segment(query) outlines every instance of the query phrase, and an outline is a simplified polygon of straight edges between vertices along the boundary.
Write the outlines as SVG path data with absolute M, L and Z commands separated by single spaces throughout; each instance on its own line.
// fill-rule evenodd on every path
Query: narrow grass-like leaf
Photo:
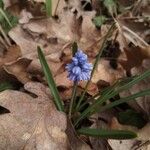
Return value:
M 130 88 L 134 85 L 148 77 L 150 77 L 150 70 L 149 70 L 145 72 L 141 75 L 134 77 L 133 80 L 129 81 L 129 82 L 122 85 L 122 84 L 117 88 L 116 89 L 114 88 L 111 89 L 106 91 L 105 94 L 104 94 L 97 99 L 94 103 L 85 110 L 84 110 L 75 123 L 76 126 L 82 119 L 83 119 L 93 112 L 97 111 L 96 108 L 98 106 L 99 106 L 109 99 L 112 98 L 121 92 Z M 120 83 L 122 83 L 121 81 Z
M 149 77 L 150 77 L 150 70 L 145 71 L 143 74 L 142 74 L 133 78 L 133 80 L 132 80 L 126 84 L 122 86 L 117 89 L 117 93 L 119 93 L 120 92 L 128 89 L 139 82 Z
M 76 42 L 74 42 L 72 46 L 72 56 L 74 56 L 78 49 L 78 46 Z
M 102 138 L 111 139 L 132 139 L 137 137 L 137 134 L 133 132 L 126 130 L 114 130 L 98 129 L 86 128 L 82 128 L 76 131 L 80 134 L 81 134 L 89 136 Z
M 6 34 L 12 29 L 12 27 L 16 26 L 18 22 L 18 18 L 15 16 L 14 16 L 9 12 L 0 8 L 0 23 L 2 30 L 4 30 Z
M 0 86 L 0 92 L 1 92 L 8 89 L 13 89 L 13 85 L 12 84 L 8 82 L 3 82 L 5 83 L 1 83 Z
M 59 93 L 58 91 L 54 80 L 50 69 L 47 63 L 44 55 L 40 47 L 38 47 L 38 54 L 43 70 L 44 73 L 47 80 L 48 84 L 53 96 L 54 96 L 54 102 L 56 106 L 59 111 L 64 111 L 64 108 L 63 103 L 60 98 Z
M 2 8 L 3 10 L 4 6 L 3 0 L 0 0 L 0 8 Z
M 76 126 L 80 121 L 88 116 L 93 112 L 94 112 L 96 108 L 102 100 L 102 102 L 104 102 L 108 99 L 108 95 L 114 91 L 114 89 L 110 89 L 109 91 L 105 93 L 102 97 L 101 96 L 99 101 L 99 99 L 95 101 L 95 102 L 82 112 L 78 119 L 76 121 L 74 125 Z
M 96 94 L 87 101 L 86 101 L 82 104 L 80 105 L 79 110 L 80 111 L 87 103 L 91 101 L 94 102 L 95 98 L 98 97 L 105 95 L 105 94 L 117 86 L 118 86 L 119 82 L 115 82 L 117 83 L 114 83 L 114 85 L 107 87 L 103 90 L 100 92 Z
M 84 98 L 85 94 L 87 90 L 87 88 L 93 76 L 93 75 L 98 63 L 101 56 L 105 47 L 105 45 L 107 41 L 108 38 L 112 32 L 115 26 L 115 22 L 110 28 L 105 37 L 101 47 L 98 54 L 93 66 L 93 70 L 92 70 L 90 79 L 87 83 L 83 92 L 80 98 L 78 104 L 77 102 L 76 110 L 78 111 L 80 107 L 81 103 Z
M 146 89 L 148 90 L 144 90 L 132 95 L 131 95 L 127 97 L 122 98 L 118 100 L 106 105 L 106 106 L 103 107 L 99 110 L 100 112 L 105 110 L 108 109 L 115 107 L 123 103 L 125 103 L 129 101 L 135 100 L 136 98 L 141 97 L 148 95 L 150 95 L 150 89 Z
M 5 19 L 10 27 L 14 27 L 13 26 L 9 20 L 7 16 L 3 10 L 4 9 L 0 8 L 0 13 Z
M 48 17 L 51 17 L 52 15 L 52 0 L 46 0 L 46 12 Z

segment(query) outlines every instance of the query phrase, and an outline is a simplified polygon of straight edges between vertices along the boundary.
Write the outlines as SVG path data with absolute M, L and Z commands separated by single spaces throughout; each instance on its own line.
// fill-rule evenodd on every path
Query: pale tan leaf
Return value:
M 38 150 L 59 149 L 64 150 L 68 148 L 67 135 L 65 134 L 66 126 L 66 116 L 62 113 L 57 111 L 52 101 L 46 93 L 46 88 L 42 84 L 38 83 L 31 83 L 33 82 L 25 84 L 25 89 L 35 95 L 31 96 L 28 94 L 17 91 L 8 90 L 0 93 L 0 105 L 5 107 L 9 109 L 11 113 L 0 116 L 0 127 L 1 139 L 0 143 L 1 149 L 34 149 Z
M 17 61 L 10 64 L 5 65 L 4 68 L 8 73 L 14 75 L 20 82 L 25 84 L 26 83 L 30 81 L 31 79 L 30 80 L 30 75 L 28 74 L 26 68 L 27 70 L 27 68 L 31 62 L 31 60 L 24 58 L 18 60 Z
M 115 70 L 111 68 L 110 64 L 109 66 L 109 61 L 102 59 L 101 60 L 98 65 L 94 73 L 92 80 L 93 83 L 97 83 L 99 80 L 103 80 L 111 84 L 112 84 L 118 79 L 123 77 L 124 76 L 124 72 L 122 67 L 120 66 Z
M 10 47 L 9 47 L 7 51 L 6 51 L 2 57 L 0 57 L 0 66 L 2 66 L 7 63 L 11 63 L 12 62 L 17 60 L 15 59 L 18 59 L 21 55 L 21 51 L 19 46 L 15 45 L 14 45 Z

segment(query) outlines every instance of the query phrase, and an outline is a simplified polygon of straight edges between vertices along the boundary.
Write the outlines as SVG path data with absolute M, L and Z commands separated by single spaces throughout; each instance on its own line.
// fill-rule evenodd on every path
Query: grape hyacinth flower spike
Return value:
M 71 118 L 72 111 L 74 107 L 74 102 L 76 98 L 76 94 L 77 86 L 78 82 L 82 80 L 90 80 L 91 73 L 93 66 L 92 68 L 92 64 L 88 63 L 87 55 L 85 54 L 80 50 L 78 50 L 75 54 L 70 64 L 67 64 L 66 68 L 68 72 L 68 78 L 72 81 L 74 82 L 73 91 L 72 90 L 72 95 L 70 103 L 69 112 L 69 118 Z
M 85 81 L 90 79 L 92 68 L 93 68 L 91 63 L 88 62 L 87 55 L 80 50 L 78 50 L 75 54 L 73 58 L 72 57 L 72 62 L 69 64 L 67 64 L 66 68 L 69 74 L 68 73 L 68 78 L 73 81 L 75 82 L 79 82 L 79 81 L 83 80 Z

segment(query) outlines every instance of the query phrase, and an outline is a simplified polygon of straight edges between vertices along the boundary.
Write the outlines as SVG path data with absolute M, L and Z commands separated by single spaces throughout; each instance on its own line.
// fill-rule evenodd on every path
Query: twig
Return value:
M 61 0 L 58 0 L 56 7 L 55 6 L 54 16 L 56 16 L 56 14 L 60 1 Z
M 132 8 L 132 13 L 133 15 L 137 15 L 139 9 L 140 9 L 142 2 L 142 0 L 140 0 L 136 1 L 136 3 L 134 5 L 133 10 Z
M 133 36 L 139 41 L 143 44 L 141 46 L 144 45 L 146 47 L 149 46 L 148 43 L 145 42 L 139 35 L 137 35 L 137 34 L 125 26 L 122 27 L 123 30 L 127 31 L 129 33 Z M 125 35 L 128 39 L 132 40 L 133 43 L 135 44 L 134 41 L 135 41 L 135 39 L 133 39 L 133 40 L 131 39 L 131 36 L 127 36 L 127 35 Z M 134 41 L 133 40 L 134 40 Z M 139 44 L 139 43 L 138 44 Z
M 129 46 L 128 45 L 127 41 L 122 30 L 122 28 L 119 23 L 116 19 L 113 20 L 116 22 L 116 26 L 117 26 L 122 38 L 123 42 L 124 44 L 125 42 L 125 46 Z
M 149 139 L 148 141 L 145 142 L 137 146 L 138 147 L 133 149 L 133 150 L 137 150 L 141 148 L 149 145 L 150 143 Z

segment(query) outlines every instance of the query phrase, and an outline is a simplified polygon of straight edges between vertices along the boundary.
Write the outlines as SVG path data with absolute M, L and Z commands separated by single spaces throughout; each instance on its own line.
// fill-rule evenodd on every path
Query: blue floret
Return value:
M 69 64 L 67 64 L 66 68 L 69 74 L 68 73 L 68 78 L 73 81 L 77 82 L 83 80 L 89 80 L 90 78 L 91 72 L 93 67 L 91 63 L 88 63 L 87 55 L 85 54 L 80 50 L 78 50 L 75 55 L 72 59 L 72 62 Z

